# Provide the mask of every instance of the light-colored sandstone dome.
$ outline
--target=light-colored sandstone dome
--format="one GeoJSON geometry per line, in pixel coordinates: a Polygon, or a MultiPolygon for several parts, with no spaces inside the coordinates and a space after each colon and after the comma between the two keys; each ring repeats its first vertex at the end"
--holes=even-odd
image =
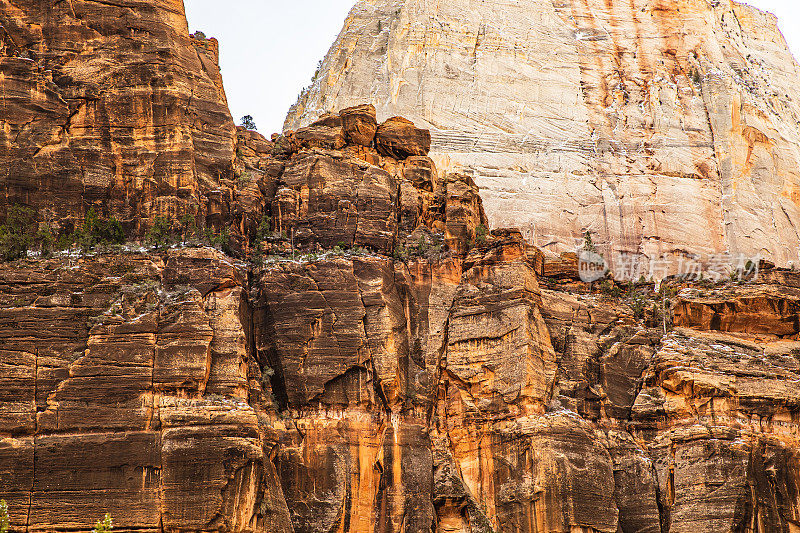
{"type": "Polygon", "coordinates": [[[772,15],[726,0],[449,0],[366,0],[356,3],[314,82],[290,111],[284,128],[295,129],[330,111],[371,100],[381,120],[399,114],[432,131],[434,159],[440,169],[462,169],[476,176],[492,226],[518,226],[535,245],[554,252],[571,250],[587,230],[607,259],[617,260],[620,253],[638,254],[644,261],[667,255],[677,260],[688,254],[760,255],[783,266],[798,262],[800,199],[800,71],[772,15]]]}

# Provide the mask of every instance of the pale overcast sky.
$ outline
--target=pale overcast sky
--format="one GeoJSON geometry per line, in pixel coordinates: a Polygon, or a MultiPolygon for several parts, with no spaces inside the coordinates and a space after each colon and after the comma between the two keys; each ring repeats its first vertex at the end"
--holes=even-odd
{"type": "MultiPolygon", "coordinates": [[[[209,37],[216,37],[220,41],[223,76],[231,111],[236,120],[246,114],[252,114],[260,130],[265,136],[281,130],[287,109],[295,102],[300,90],[309,83],[318,63],[322,59],[339,32],[354,0],[216,0],[184,0],[191,31],[201,30],[209,37]]],[[[793,49],[796,57],[800,59],[800,0],[746,0],[750,4],[779,15],[782,30],[793,49]]]]}

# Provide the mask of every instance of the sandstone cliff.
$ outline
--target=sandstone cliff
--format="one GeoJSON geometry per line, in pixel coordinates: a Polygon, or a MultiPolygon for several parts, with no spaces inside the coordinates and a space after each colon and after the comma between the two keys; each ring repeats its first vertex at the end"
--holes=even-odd
{"type": "MultiPolygon", "coordinates": [[[[440,176],[427,156],[387,157],[366,146],[342,140],[384,133],[368,107],[341,113],[361,115],[356,122],[329,115],[314,125],[271,142],[242,130],[237,163],[254,174],[237,196],[259,199],[222,219],[233,228],[266,211],[273,231],[248,248],[263,253],[241,262],[210,248],[132,249],[4,263],[0,273],[0,495],[9,502],[13,531],[87,531],[95,519],[110,511],[119,531],[342,532],[734,532],[793,532],[800,521],[800,293],[797,273],[767,268],[757,280],[696,285],[672,279],[656,294],[652,285],[590,285],[579,282],[573,260],[547,258],[513,229],[483,234],[485,219],[475,183],[463,175],[440,176]]],[[[426,133],[401,120],[404,129],[374,143],[412,154],[426,133]]]]}
{"type": "Polygon", "coordinates": [[[589,230],[609,260],[631,253],[646,262],[662,256],[711,255],[722,252],[764,257],[780,265],[797,264],[798,257],[800,104],[795,94],[800,72],[772,16],[729,0],[553,1],[549,0],[499,1],[378,0],[357,2],[321,67],[318,77],[288,114],[286,128],[295,129],[327,111],[371,100],[381,116],[403,115],[432,130],[433,157],[440,169],[460,169],[472,175],[480,187],[492,227],[519,226],[530,243],[557,252],[568,250],[589,230]]]}
{"type": "Polygon", "coordinates": [[[398,116],[378,122],[374,106],[361,105],[321,116],[312,125],[270,138],[232,126],[215,66],[215,42],[188,38],[181,3],[0,2],[7,47],[0,65],[25,64],[27,74],[2,78],[7,164],[17,170],[1,207],[25,203],[57,231],[82,220],[89,207],[123,220],[129,243],[115,248],[65,251],[0,263],[0,498],[8,501],[12,532],[87,531],[108,511],[120,532],[341,533],[536,533],[797,532],[800,519],[800,274],[762,262],[758,278],[623,284],[608,278],[590,285],[579,280],[576,254],[545,255],[517,230],[488,231],[482,199],[473,177],[439,168],[428,153],[437,136],[398,116]],[[81,117],[82,128],[64,132],[56,149],[25,136],[26,128],[56,127],[45,101],[71,100],[40,79],[33,89],[13,90],[24,76],[48,76],[80,56],[98,70],[90,77],[82,65],[64,86],[76,91],[93,79],[106,79],[91,106],[118,93],[134,106],[81,117]],[[144,246],[135,239],[161,215],[186,214],[196,216],[197,229],[228,230],[223,253],[183,233],[174,245],[144,246]],[[103,143],[132,150],[122,189],[84,187],[85,171],[108,156],[103,143]],[[139,108],[155,98],[140,83],[141,68],[152,69],[150,87],[194,96],[165,103],[161,116],[139,108]],[[54,168],[61,178],[43,186],[36,169],[54,168]],[[186,194],[166,186],[183,176],[194,184],[186,194]],[[17,36],[40,34],[27,49],[17,36]],[[161,167],[147,162],[163,156],[175,163],[161,167]],[[58,153],[50,168],[37,158],[58,153]],[[153,132],[175,127],[165,138],[153,132]]]}
{"type": "Polygon", "coordinates": [[[206,223],[211,195],[225,189],[224,178],[232,178],[235,132],[227,105],[219,71],[217,42],[190,38],[182,0],[109,3],[92,1],[45,2],[27,1],[0,1],[0,85],[3,91],[2,128],[0,132],[0,188],[2,195],[1,209],[15,202],[34,206],[63,229],[79,221],[90,207],[121,220],[129,232],[143,232],[147,219],[160,215],[177,219],[185,213],[197,218],[199,224],[206,223]]]}

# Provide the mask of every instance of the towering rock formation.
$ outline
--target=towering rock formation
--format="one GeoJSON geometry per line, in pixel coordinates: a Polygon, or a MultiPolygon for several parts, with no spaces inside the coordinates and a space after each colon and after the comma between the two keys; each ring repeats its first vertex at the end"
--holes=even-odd
{"type": "MultiPolygon", "coordinates": [[[[800,528],[800,274],[762,262],[759,278],[664,282],[619,285],[611,278],[592,284],[581,282],[575,253],[555,258],[528,244],[519,230],[488,229],[479,188],[470,175],[440,169],[427,152],[438,136],[401,117],[378,122],[376,108],[366,104],[322,116],[310,126],[270,138],[232,126],[218,77],[215,41],[188,37],[181,3],[156,0],[27,2],[0,0],[3,30],[0,168],[6,172],[0,208],[23,203],[59,232],[83,220],[89,207],[123,220],[130,243],[105,250],[72,250],[0,263],[0,498],[8,503],[12,533],[86,532],[108,511],[120,533],[696,533],[796,533],[800,528]],[[187,223],[179,246],[144,247],[137,239],[148,225],[165,232],[178,214],[189,214],[199,229],[219,229],[217,249],[199,244],[187,223]]],[[[564,200],[555,194],[539,203],[542,209],[564,200]]],[[[510,160],[497,152],[498,170],[510,160]]]]}
{"type": "Polygon", "coordinates": [[[226,189],[224,178],[232,178],[235,133],[219,72],[217,41],[190,38],[182,0],[110,3],[82,0],[56,2],[0,1],[0,85],[3,97],[0,134],[0,210],[16,202],[41,209],[48,219],[64,228],[80,220],[89,208],[121,220],[128,230],[142,232],[148,220],[161,215],[176,219],[185,214],[196,216],[200,226],[206,222],[213,196],[226,189]]]}
{"type": "Polygon", "coordinates": [[[558,252],[569,250],[589,230],[609,261],[621,254],[639,255],[644,263],[665,255],[676,258],[689,254],[712,255],[725,252],[763,257],[781,265],[799,262],[800,102],[796,95],[800,72],[772,16],[730,0],[485,0],[369,0],[356,3],[323,63],[318,77],[288,114],[285,127],[294,130],[330,110],[371,100],[381,117],[401,115],[432,129],[433,156],[439,168],[462,169],[478,182],[493,227],[518,226],[532,244],[558,252]]]}

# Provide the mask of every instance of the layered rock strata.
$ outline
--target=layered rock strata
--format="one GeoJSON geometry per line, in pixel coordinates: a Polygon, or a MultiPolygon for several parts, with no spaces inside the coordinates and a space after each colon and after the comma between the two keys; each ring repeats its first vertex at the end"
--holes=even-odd
{"type": "Polygon", "coordinates": [[[104,215],[119,218],[128,232],[141,234],[156,215],[177,219],[187,214],[205,226],[214,195],[229,188],[225,180],[233,178],[235,130],[227,104],[218,65],[217,41],[189,36],[182,0],[111,3],[81,0],[66,2],[0,1],[0,84],[3,96],[3,111],[0,117],[1,210],[16,203],[33,206],[62,231],[70,231],[91,206],[104,215]]]}
{"type": "Polygon", "coordinates": [[[674,259],[697,255],[704,262],[720,252],[764,258],[784,266],[798,262],[798,178],[800,105],[794,95],[800,71],[772,16],[729,0],[655,1],[487,1],[382,0],[357,2],[313,83],[290,111],[284,127],[296,130],[326,111],[371,101],[383,119],[400,114],[431,130],[434,159],[439,167],[472,174],[479,186],[493,227],[519,227],[530,243],[554,252],[572,251],[588,230],[610,263],[618,263],[619,254],[634,255],[644,264],[665,256],[674,259]]]}
{"type": "MultiPolygon", "coordinates": [[[[341,533],[392,532],[614,533],[625,532],[796,532],[800,526],[800,362],[798,273],[766,264],[756,279],[693,283],[672,279],[660,285],[580,282],[577,254],[545,255],[518,230],[487,230],[483,203],[473,176],[438,167],[427,151],[438,135],[397,116],[382,121],[369,103],[320,116],[308,126],[268,138],[231,126],[216,68],[216,42],[188,36],[180,2],[99,3],[75,1],[46,4],[0,2],[4,68],[19,68],[4,78],[6,168],[14,170],[1,205],[26,204],[55,229],[82,222],[88,208],[121,219],[132,239],[163,216],[193,215],[197,229],[227,230],[226,253],[200,244],[62,252],[49,259],[33,256],[0,266],[0,498],[8,502],[12,532],[87,531],[108,511],[119,532],[341,533]],[[58,104],[76,110],[74,127],[63,127],[58,104]],[[119,182],[88,185],[91,176],[122,176],[119,182]]],[[[476,43],[476,65],[491,35],[484,30],[476,43]]],[[[608,43],[596,32],[584,45],[608,43]]]]}
{"type": "MultiPolygon", "coordinates": [[[[768,267],[756,280],[695,284],[668,280],[658,295],[649,284],[622,289],[609,280],[593,285],[579,281],[576,257],[550,258],[528,244],[518,230],[483,232],[486,221],[476,184],[463,175],[440,176],[427,156],[385,157],[357,136],[367,130],[369,108],[328,116],[306,129],[268,141],[251,132],[238,131],[238,170],[251,176],[237,193],[239,210],[218,211],[219,220],[244,235],[267,214],[272,233],[241,245],[262,254],[241,262],[210,248],[184,247],[23,260],[4,265],[0,277],[0,497],[9,503],[13,531],[85,531],[107,511],[114,516],[117,531],[343,532],[392,531],[598,532],[793,531],[800,522],[800,349],[797,345],[797,273],[768,267]]],[[[425,134],[414,129],[394,146],[411,154],[425,134]]]]}

